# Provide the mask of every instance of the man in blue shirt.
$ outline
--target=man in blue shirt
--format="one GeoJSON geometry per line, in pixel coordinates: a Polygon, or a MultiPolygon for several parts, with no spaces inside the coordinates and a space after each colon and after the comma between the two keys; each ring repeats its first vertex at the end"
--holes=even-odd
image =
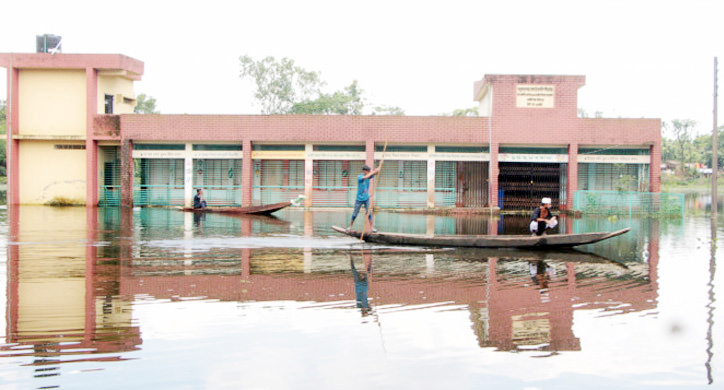
{"type": "Polygon", "coordinates": [[[369,200],[370,196],[369,187],[370,179],[379,172],[379,168],[371,170],[369,166],[365,165],[362,168],[362,173],[358,175],[357,179],[358,183],[358,187],[354,210],[352,215],[350,224],[347,230],[351,230],[353,224],[362,206],[364,206],[366,212],[369,216],[370,225],[372,226],[372,231],[375,232],[372,214],[369,210],[369,200]]]}

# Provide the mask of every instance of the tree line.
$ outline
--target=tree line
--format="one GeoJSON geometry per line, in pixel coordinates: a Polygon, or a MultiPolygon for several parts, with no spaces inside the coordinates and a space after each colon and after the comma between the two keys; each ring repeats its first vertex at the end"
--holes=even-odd
{"type": "MultiPolygon", "coordinates": [[[[712,156],[713,152],[712,143],[712,132],[710,131],[700,134],[697,128],[698,122],[688,119],[675,119],[669,122],[662,122],[662,162],[667,164],[674,163],[677,175],[684,177],[691,177],[700,175],[696,170],[696,166],[712,168],[712,156]]],[[[724,126],[717,127],[717,173],[724,165],[724,157],[721,152],[724,142],[724,126]]]]}

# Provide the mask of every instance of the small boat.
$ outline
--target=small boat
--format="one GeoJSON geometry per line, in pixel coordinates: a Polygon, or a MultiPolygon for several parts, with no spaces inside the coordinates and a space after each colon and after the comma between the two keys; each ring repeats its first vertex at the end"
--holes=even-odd
{"type": "Polygon", "coordinates": [[[238,214],[268,215],[294,204],[290,201],[286,202],[283,202],[272,204],[256,206],[236,207],[216,207],[212,206],[204,208],[183,207],[182,210],[187,212],[204,213],[215,213],[238,214]]]}
{"type": "MultiPolygon", "coordinates": [[[[394,245],[409,245],[433,247],[499,248],[517,248],[538,249],[565,248],[594,243],[626,233],[630,228],[609,232],[600,232],[576,234],[555,234],[538,236],[522,235],[434,235],[374,232],[365,232],[363,238],[365,242],[394,245]]],[[[349,230],[336,226],[332,226],[333,230],[352,237],[360,238],[362,232],[349,230]]]]}

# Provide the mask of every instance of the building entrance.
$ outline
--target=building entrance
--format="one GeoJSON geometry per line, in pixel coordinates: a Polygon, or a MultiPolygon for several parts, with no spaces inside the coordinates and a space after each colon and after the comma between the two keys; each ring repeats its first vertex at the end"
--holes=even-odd
{"type": "Polygon", "coordinates": [[[499,194],[498,201],[500,209],[512,209],[516,210],[531,209],[537,206],[543,197],[551,197],[553,209],[558,209],[565,199],[561,199],[561,185],[565,176],[565,164],[549,163],[518,163],[500,162],[499,167],[499,194]]]}

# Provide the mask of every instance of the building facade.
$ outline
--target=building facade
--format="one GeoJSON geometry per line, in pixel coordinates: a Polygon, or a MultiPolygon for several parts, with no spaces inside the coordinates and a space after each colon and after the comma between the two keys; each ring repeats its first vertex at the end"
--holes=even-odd
{"type": "Polygon", "coordinates": [[[552,198],[559,209],[571,209],[574,192],[582,190],[660,191],[661,123],[659,119],[578,118],[577,92],[585,83],[585,76],[488,75],[474,84],[473,99],[479,103],[480,117],[406,116],[255,115],[140,115],[131,113],[136,102],[132,84],[143,75],[143,63],[122,55],[34,54],[0,54],[0,65],[8,69],[8,204],[44,204],[59,200],[88,205],[190,205],[196,188],[203,188],[211,205],[255,205],[288,200],[304,194],[306,207],[348,207],[353,205],[357,178],[363,164],[385,163],[376,187],[376,207],[424,209],[450,207],[519,209],[534,206],[544,195],[552,198]]]}

